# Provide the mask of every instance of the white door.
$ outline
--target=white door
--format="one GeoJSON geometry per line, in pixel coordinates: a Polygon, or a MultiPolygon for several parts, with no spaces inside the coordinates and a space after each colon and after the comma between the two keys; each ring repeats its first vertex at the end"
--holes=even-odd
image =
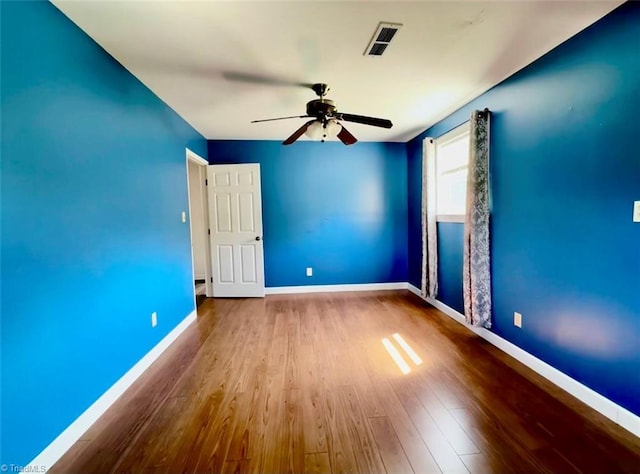
{"type": "Polygon", "coordinates": [[[213,286],[214,297],[264,297],[264,271],[262,229],[260,164],[236,164],[234,165],[211,165],[207,167],[210,221],[210,232],[213,286]]]}

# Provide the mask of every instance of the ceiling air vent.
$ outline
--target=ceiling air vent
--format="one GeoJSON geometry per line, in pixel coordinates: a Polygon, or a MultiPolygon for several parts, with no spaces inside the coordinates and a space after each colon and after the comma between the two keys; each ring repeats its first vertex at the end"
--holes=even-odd
{"type": "Polygon", "coordinates": [[[403,24],[380,22],[367,47],[364,54],[366,56],[381,56],[385,51],[392,40],[402,25],[403,24]]]}

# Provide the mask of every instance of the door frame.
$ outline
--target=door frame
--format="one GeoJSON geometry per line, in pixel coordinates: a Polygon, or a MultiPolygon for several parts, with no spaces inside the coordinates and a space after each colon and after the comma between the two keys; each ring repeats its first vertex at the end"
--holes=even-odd
{"type": "MultiPolygon", "coordinates": [[[[189,162],[198,165],[199,179],[202,184],[199,198],[201,202],[202,216],[204,225],[203,227],[205,246],[205,274],[206,296],[213,297],[212,269],[210,241],[208,233],[209,225],[209,220],[208,197],[206,183],[208,161],[201,157],[190,149],[186,148],[185,170],[186,170],[189,213],[189,231],[191,248],[192,283],[195,283],[195,271],[193,245],[193,236],[191,233],[191,199],[189,177],[189,162]]],[[[195,289],[194,285],[194,305],[196,300],[195,289]]]]}

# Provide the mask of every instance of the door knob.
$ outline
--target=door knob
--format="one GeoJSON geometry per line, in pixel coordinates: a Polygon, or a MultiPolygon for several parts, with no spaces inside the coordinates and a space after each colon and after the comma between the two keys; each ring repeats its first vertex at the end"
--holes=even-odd
{"type": "Polygon", "coordinates": [[[256,241],[260,241],[261,239],[261,237],[260,236],[256,236],[255,239],[256,241]]]}

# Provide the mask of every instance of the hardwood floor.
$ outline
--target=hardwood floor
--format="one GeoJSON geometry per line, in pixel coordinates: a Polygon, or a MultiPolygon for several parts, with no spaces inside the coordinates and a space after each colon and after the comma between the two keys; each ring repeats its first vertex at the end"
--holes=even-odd
{"type": "Polygon", "coordinates": [[[640,441],[414,296],[404,291],[275,296],[260,299],[207,299],[199,309],[198,319],[49,472],[54,473],[299,473],[356,472],[367,473],[640,473],[640,441]],[[385,336],[404,354],[392,335],[398,332],[424,361],[418,367],[404,355],[412,371],[404,376],[380,342],[385,336]]]}

